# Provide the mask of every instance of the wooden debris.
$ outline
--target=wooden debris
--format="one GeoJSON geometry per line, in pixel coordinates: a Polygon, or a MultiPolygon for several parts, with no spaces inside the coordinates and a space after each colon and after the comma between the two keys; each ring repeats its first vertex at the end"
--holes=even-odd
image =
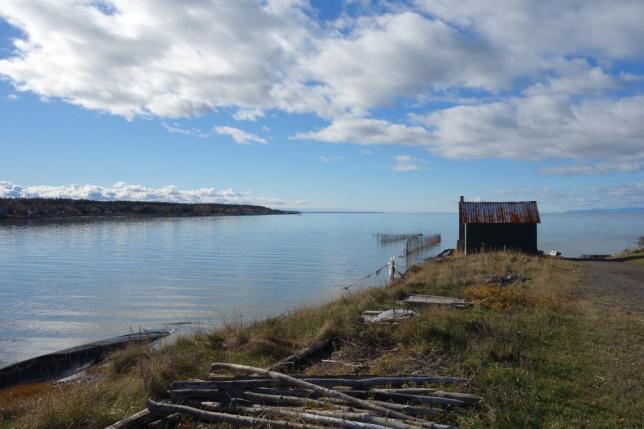
{"type": "Polygon", "coordinates": [[[487,276],[485,279],[486,283],[494,285],[502,286],[506,286],[513,283],[517,281],[524,281],[527,279],[523,274],[510,273],[506,275],[499,275],[487,276]]]}
{"type": "Polygon", "coordinates": [[[172,413],[161,411],[151,411],[150,409],[146,408],[132,415],[105,428],[106,429],[126,429],[131,428],[142,427],[148,424],[161,419],[172,413]]]}
{"type": "Polygon", "coordinates": [[[429,306],[433,305],[444,306],[449,306],[455,308],[466,308],[474,304],[463,300],[463,299],[445,296],[425,295],[411,295],[402,302],[408,305],[418,305],[429,306]]]}
{"type": "Polygon", "coordinates": [[[355,368],[356,364],[351,363],[333,359],[322,359],[321,362],[324,363],[333,365],[337,365],[346,366],[351,368],[355,368]]]}
{"type": "Polygon", "coordinates": [[[283,406],[316,406],[323,407],[327,405],[324,401],[297,396],[292,396],[281,394],[276,395],[268,393],[262,393],[246,391],[242,393],[244,398],[248,398],[256,403],[283,406]]]}
{"type": "Polygon", "coordinates": [[[348,395],[339,391],[327,388],[299,379],[291,377],[287,375],[258,368],[242,365],[226,363],[216,363],[211,366],[211,369],[218,370],[224,370],[263,375],[273,379],[279,380],[283,382],[308,389],[323,396],[340,399],[347,403],[347,404],[374,411],[395,417],[406,419],[409,416],[394,410],[389,409],[383,406],[374,404],[348,395]]]}
{"type": "MultiPolygon", "coordinates": [[[[275,407],[235,407],[236,411],[241,411],[248,414],[258,414],[262,415],[269,414],[276,415],[293,419],[301,420],[308,423],[320,424],[324,426],[329,426],[350,429],[380,429],[386,427],[376,423],[367,422],[363,422],[353,419],[347,419],[345,413],[339,412],[326,412],[329,414],[319,414],[310,410],[301,410],[295,411],[287,408],[275,407]]],[[[413,428],[414,426],[405,425],[405,429],[413,428]]]]}
{"type": "MultiPolygon", "coordinates": [[[[351,375],[313,376],[301,375],[291,375],[291,377],[300,379],[320,386],[331,387],[347,387],[355,389],[370,389],[377,386],[384,386],[399,387],[407,385],[420,384],[463,384],[468,381],[464,378],[448,376],[418,376],[396,375],[389,376],[351,375]]],[[[172,388],[207,388],[230,387],[244,388],[262,386],[274,386],[280,384],[275,380],[258,377],[223,377],[220,375],[216,375],[208,381],[181,381],[172,383],[172,388]]]]}
{"type": "Polygon", "coordinates": [[[320,426],[312,426],[307,424],[303,424],[284,421],[270,420],[262,418],[251,417],[231,414],[221,413],[206,411],[188,406],[165,403],[157,402],[150,400],[148,402],[148,409],[151,411],[164,411],[168,413],[178,413],[188,415],[204,421],[224,423],[229,423],[238,426],[246,426],[251,427],[256,426],[269,426],[273,428],[299,428],[303,429],[310,428],[323,428],[320,426]]]}
{"type": "Polygon", "coordinates": [[[463,405],[465,402],[458,399],[436,396],[417,395],[398,392],[387,392],[376,389],[369,391],[362,391],[352,390],[347,392],[348,395],[365,398],[373,397],[382,400],[395,400],[407,402],[435,405],[463,405]]]}
{"type": "Polygon", "coordinates": [[[233,373],[233,376],[216,375],[205,381],[201,380],[176,381],[172,384],[168,392],[170,398],[168,402],[149,401],[147,409],[112,425],[108,429],[150,428],[160,420],[165,425],[178,424],[172,421],[182,415],[206,422],[225,423],[238,427],[307,428],[336,427],[346,429],[422,429],[427,428],[446,429],[452,426],[427,421],[427,417],[441,413],[436,407],[462,407],[480,402],[481,398],[475,395],[440,390],[424,386],[428,384],[443,385],[467,382],[460,377],[428,376],[394,376],[380,377],[351,375],[335,376],[292,376],[265,369],[226,363],[213,363],[212,371],[233,373]]]}
{"type": "Polygon", "coordinates": [[[333,338],[329,337],[316,342],[310,346],[300,350],[292,355],[287,357],[272,365],[267,369],[274,371],[278,371],[291,370],[303,366],[308,363],[326,356],[332,352],[333,338]]]}
{"type": "Polygon", "coordinates": [[[391,310],[379,311],[367,311],[363,312],[362,318],[365,323],[375,323],[394,322],[410,318],[414,316],[415,312],[410,310],[404,309],[389,309],[391,310]]]}

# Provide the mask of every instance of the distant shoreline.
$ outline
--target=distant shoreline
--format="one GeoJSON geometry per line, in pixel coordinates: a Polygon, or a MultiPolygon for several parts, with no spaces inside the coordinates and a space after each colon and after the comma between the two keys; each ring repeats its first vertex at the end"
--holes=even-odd
{"type": "Polygon", "coordinates": [[[179,203],[135,201],[108,201],[56,199],[22,198],[0,198],[0,222],[44,220],[74,220],[120,218],[187,217],[236,216],[297,214],[300,212],[277,210],[262,206],[252,205],[208,203],[179,203]]]}
{"type": "Polygon", "coordinates": [[[599,208],[583,209],[569,210],[563,213],[570,214],[575,214],[598,213],[606,213],[629,214],[633,214],[644,213],[644,207],[624,207],[622,208],[599,208]]]}

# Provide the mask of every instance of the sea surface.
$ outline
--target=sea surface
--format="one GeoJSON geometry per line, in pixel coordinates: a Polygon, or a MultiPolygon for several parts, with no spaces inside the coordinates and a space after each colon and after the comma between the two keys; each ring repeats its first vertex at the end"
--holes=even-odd
{"type": "MultiPolygon", "coordinates": [[[[442,235],[441,245],[415,255],[410,260],[397,258],[400,268],[456,245],[457,214],[315,213],[310,214],[234,217],[126,219],[0,224],[0,367],[17,361],[80,344],[143,329],[197,329],[234,321],[248,321],[280,313],[304,304],[317,304],[353,289],[384,284],[387,269],[375,273],[390,257],[400,255],[404,242],[379,245],[376,233],[438,233],[442,235]]],[[[599,213],[543,214],[539,228],[539,249],[559,249],[567,256],[614,253],[635,245],[637,238],[644,233],[644,218],[641,214],[599,213]]]]}

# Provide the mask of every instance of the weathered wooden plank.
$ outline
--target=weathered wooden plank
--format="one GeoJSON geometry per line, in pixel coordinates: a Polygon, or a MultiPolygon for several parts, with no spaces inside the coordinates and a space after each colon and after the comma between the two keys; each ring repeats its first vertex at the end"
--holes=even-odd
{"type": "Polygon", "coordinates": [[[391,309],[387,310],[381,311],[374,315],[371,311],[367,312],[363,312],[363,317],[364,322],[369,323],[374,323],[393,322],[401,320],[408,319],[414,316],[415,312],[410,310],[404,309],[391,309]]]}
{"type": "Polygon", "coordinates": [[[467,307],[472,305],[472,303],[459,298],[445,296],[425,295],[415,294],[408,297],[403,301],[405,304],[414,305],[444,305],[456,307],[461,308],[467,307]]]}

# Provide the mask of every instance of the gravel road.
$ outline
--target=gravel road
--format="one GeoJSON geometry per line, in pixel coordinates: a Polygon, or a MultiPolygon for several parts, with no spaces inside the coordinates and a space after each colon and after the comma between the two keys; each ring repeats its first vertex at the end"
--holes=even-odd
{"type": "Polygon", "coordinates": [[[628,312],[640,315],[644,315],[644,266],[637,266],[631,265],[621,262],[610,262],[590,261],[581,263],[585,269],[584,276],[586,288],[585,292],[598,302],[612,305],[616,304],[628,312]]]}

